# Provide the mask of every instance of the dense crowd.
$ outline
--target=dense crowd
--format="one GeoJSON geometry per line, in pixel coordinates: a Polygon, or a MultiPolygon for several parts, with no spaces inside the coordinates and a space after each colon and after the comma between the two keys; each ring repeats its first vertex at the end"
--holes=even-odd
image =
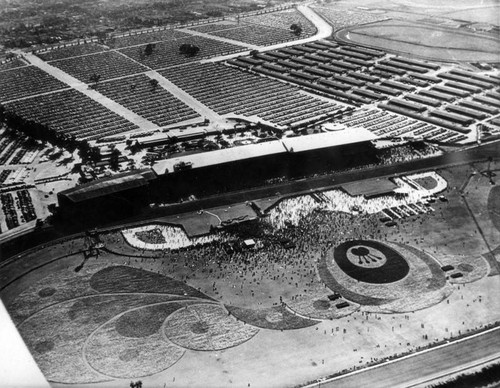
{"type": "Polygon", "coordinates": [[[176,250],[192,246],[204,245],[217,240],[222,240],[225,238],[220,234],[212,234],[205,236],[189,238],[181,228],[167,225],[147,225],[130,229],[122,230],[123,235],[129,244],[134,247],[139,249],[156,250],[176,250]]]}
{"type": "Polygon", "coordinates": [[[383,195],[368,199],[363,196],[351,196],[341,190],[333,190],[296,197],[286,199],[280,202],[270,211],[268,220],[274,228],[283,229],[291,225],[297,226],[304,218],[312,213],[316,210],[325,210],[355,214],[376,214],[387,208],[397,207],[410,204],[415,204],[436,193],[442,191],[446,188],[446,181],[436,173],[430,172],[402,178],[395,178],[394,181],[399,187],[395,190],[395,194],[383,195]],[[437,183],[436,187],[432,189],[426,189],[412,181],[412,178],[418,178],[430,175],[437,183]]]}

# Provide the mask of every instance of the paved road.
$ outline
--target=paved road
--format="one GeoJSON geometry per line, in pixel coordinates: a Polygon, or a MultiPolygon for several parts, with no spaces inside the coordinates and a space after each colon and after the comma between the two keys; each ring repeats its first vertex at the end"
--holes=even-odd
{"type": "Polygon", "coordinates": [[[482,359],[500,355],[500,327],[491,331],[435,348],[371,368],[330,380],[308,386],[308,387],[335,388],[357,388],[361,387],[380,388],[394,388],[411,386],[423,382],[429,377],[436,377],[445,375],[450,371],[459,370],[461,365],[469,364],[482,359]]]}

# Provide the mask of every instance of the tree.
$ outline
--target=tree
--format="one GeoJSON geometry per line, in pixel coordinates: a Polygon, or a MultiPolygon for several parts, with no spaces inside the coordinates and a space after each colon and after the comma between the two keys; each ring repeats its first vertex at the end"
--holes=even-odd
{"type": "Polygon", "coordinates": [[[299,36],[300,36],[303,30],[301,26],[299,24],[295,24],[295,23],[290,26],[290,29],[294,35],[299,36]]]}
{"type": "Polygon", "coordinates": [[[120,164],[119,159],[121,155],[121,152],[116,148],[115,148],[111,151],[110,160],[110,168],[114,171],[115,171],[119,170],[120,166],[120,164]]]}
{"type": "Polygon", "coordinates": [[[155,44],[150,43],[146,45],[144,52],[145,55],[148,56],[152,55],[156,46],[155,44]]]}
{"type": "Polygon", "coordinates": [[[150,79],[149,82],[152,87],[153,90],[155,90],[159,83],[160,82],[156,79],[150,79]]]}
{"type": "Polygon", "coordinates": [[[102,156],[101,155],[100,148],[98,147],[92,147],[89,149],[88,158],[90,162],[96,163],[100,161],[102,156]]]}
{"type": "Polygon", "coordinates": [[[78,153],[81,159],[81,160],[85,162],[89,160],[90,148],[91,148],[87,140],[82,140],[77,143],[78,153]]]}
{"type": "Polygon", "coordinates": [[[183,43],[179,48],[179,50],[180,54],[184,55],[187,57],[193,57],[197,55],[200,50],[200,48],[195,45],[186,43],[183,43]]]}
{"type": "Polygon", "coordinates": [[[94,83],[94,87],[98,83],[101,77],[101,75],[96,73],[93,73],[90,77],[90,82],[94,83]]]}

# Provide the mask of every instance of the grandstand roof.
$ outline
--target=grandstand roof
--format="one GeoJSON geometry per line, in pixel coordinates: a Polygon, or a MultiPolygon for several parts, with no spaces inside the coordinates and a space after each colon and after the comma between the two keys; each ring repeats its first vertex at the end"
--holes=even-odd
{"type": "Polygon", "coordinates": [[[177,157],[159,161],[151,168],[159,175],[175,172],[174,166],[180,162],[191,163],[192,169],[256,158],[273,155],[284,154],[288,152],[300,152],[309,151],[348,144],[369,141],[377,138],[374,134],[363,128],[350,128],[345,130],[287,138],[242,146],[195,154],[177,157]]]}
{"type": "Polygon", "coordinates": [[[283,138],[282,142],[288,150],[295,152],[301,152],[338,146],[347,144],[363,142],[373,140],[377,138],[373,133],[364,128],[358,127],[337,131],[287,138],[283,138]]]}
{"type": "Polygon", "coordinates": [[[100,179],[60,192],[59,195],[68,199],[73,202],[80,202],[129,189],[147,185],[149,181],[153,180],[157,177],[152,169],[145,169],[143,170],[139,170],[117,174],[112,176],[100,179]]]}
{"type": "Polygon", "coordinates": [[[342,185],[342,187],[349,195],[353,196],[357,196],[362,195],[366,197],[371,197],[379,195],[386,194],[393,191],[398,187],[395,183],[390,180],[386,178],[378,178],[376,179],[372,179],[354,182],[342,185]]]}

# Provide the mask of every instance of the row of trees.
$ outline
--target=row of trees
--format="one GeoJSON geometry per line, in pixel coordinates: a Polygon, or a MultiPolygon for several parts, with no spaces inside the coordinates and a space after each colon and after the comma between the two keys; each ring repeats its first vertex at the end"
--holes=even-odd
{"type": "MultiPolygon", "coordinates": [[[[187,57],[195,57],[199,53],[200,49],[199,47],[193,44],[189,43],[184,43],[179,46],[179,53],[187,57]]],[[[148,43],[143,49],[139,47],[139,56],[141,60],[143,60],[148,57],[154,54],[156,48],[156,44],[152,43],[148,43]]]]}

